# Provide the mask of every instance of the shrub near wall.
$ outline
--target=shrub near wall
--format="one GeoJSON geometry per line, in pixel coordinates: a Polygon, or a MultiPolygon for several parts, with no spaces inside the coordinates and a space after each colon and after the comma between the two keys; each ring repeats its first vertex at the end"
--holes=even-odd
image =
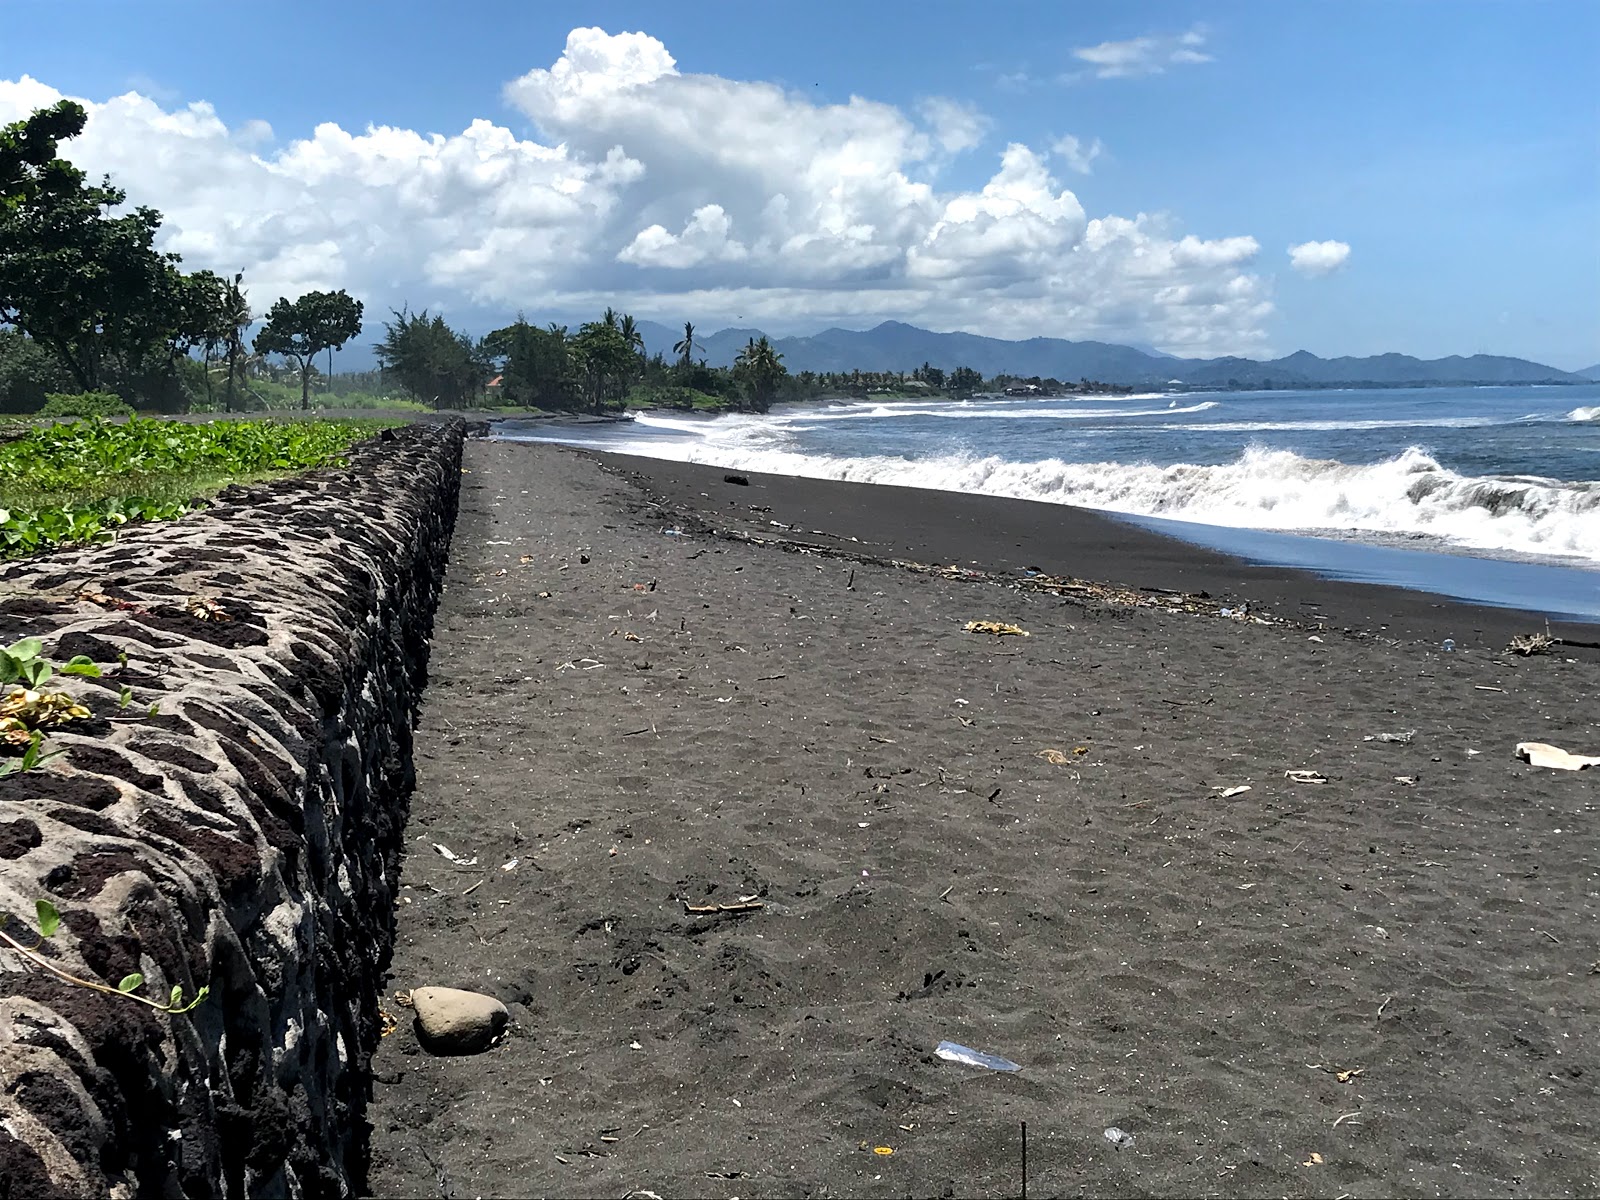
{"type": "Polygon", "coordinates": [[[398,855],[412,783],[411,739],[459,486],[461,425],[388,431],[351,452],[349,468],[222,493],[217,506],[174,523],[137,528],[113,544],[57,553],[0,570],[0,645],[39,635],[52,661],[83,655],[102,665],[101,679],[71,677],[64,685],[93,715],[51,734],[63,757],[0,780],[0,905],[15,932],[42,898],[63,915],[46,949],[65,970],[110,985],[136,971],[150,995],[210,986],[210,998],[179,1017],[68,984],[15,962],[0,963],[0,1179],[13,1195],[349,1195],[364,1188],[369,1057],[379,1037],[378,991],[391,949],[398,855]]]}
{"type": "Polygon", "coordinates": [[[61,418],[95,418],[124,417],[133,415],[134,409],[114,393],[93,391],[77,393],[49,393],[38,413],[40,417],[61,418]]]}

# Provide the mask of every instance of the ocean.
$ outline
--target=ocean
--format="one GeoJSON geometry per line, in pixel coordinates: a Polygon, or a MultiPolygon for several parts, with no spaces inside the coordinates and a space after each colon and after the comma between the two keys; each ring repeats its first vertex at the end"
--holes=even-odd
{"type": "Polygon", "coordinates": [[[788,406],[759,417],[644,414],[628,423],[557,427],[546,422],[507,420],[496,431],[505,439],[545,441],[761,472],[980,493],[1089,507],[1254,561],[1301,567],[1331,577],[1393,584],[1486,603],[1600,622],[1600,384],[1573,386],[1165,393],[1028,399],[981,395],[965,401],[852,400],[788,406]]]}

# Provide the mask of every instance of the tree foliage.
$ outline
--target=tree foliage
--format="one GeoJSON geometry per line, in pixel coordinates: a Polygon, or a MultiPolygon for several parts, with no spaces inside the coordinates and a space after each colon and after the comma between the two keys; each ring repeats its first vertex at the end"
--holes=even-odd
{"type": "Polygon", "coordinates": [[[768,412],[782,380],[789,374],[781,361],[783,356],[775,351],[765,335],[757,339],[750,339],[735,361],[734,374],[746,390],[750,410],[757,412],[768,412]]]}
{"type": "Polygon", "coordinates": [[[394,320],[385,324],[385,339],[374,347],[383,372],[418,400],[438,408],[468,407],[480,400],[494,362],[484,343],[474,341],[467,333],[452,331],[441,316],[430,317],[426,310],[415,315],[404,309],[392,313],[394,320]]]}
{"type": "Polygon", "coordinates": [[[7,366],[37,368],[25,385],[4,384],[6,406],[15,407],[19,393],[31,398],[69,382],[80,391],[107,389],[163,408],[181,408],[205,378],[185,358],[192,348],[205,346],[216,320],[216,278],[205,271],[189,277],[180,272],[178,256],[154,249],[162,214],[145,205],[117,214],[127,196],[107,178],[97,184],[60,155],[60,144],[82,132],[87,118],[82,106],[64,101],[0,129],[0,321],[31,350],[6,347],[7,366]],[[40,356],[59,365],[59,372],[46,370],[40,356]]]}
{"type": "Polygon", "coordinates": [[[361,331],[363,305],[341,289],[333,292],[311,291],[293,302],[280,298],[269,311],[266,324],[254,340],[254,349],[261,354],[275,354],[291,359],[300,373],[302,384],[302,409],[309,409],[310,376],[316,356],[325,350],[339,348],[361,331]]]}

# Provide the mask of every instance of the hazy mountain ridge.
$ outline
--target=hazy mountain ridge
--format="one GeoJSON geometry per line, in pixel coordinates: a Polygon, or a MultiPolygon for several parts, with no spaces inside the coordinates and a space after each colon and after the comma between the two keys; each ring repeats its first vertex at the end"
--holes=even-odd
{"type": "MultiPolygon", "coordinates": [[[[1573,373],[1518,358],[1480,354],[1425,360],[1397,353],[1324,359],[1303,350],[1268,362],[1236,357],[1189,359],[1166,357],[1118,344],[1045,338],[1011,341],[961,332],[939,333],[888,320],[868,331],[829,328],[813,335],[770,339],[791,372],[912,371],[926,362],[945,369],[966,365],[989,377],[1003,373],[1021,377],[1051,377],[1065,381],[1087,378],[1111,383],[1161,385],[1174,381],[1200,386],[1351,386],[1355,385],[1579,383],[1600,375],[1600,363],[1588,372],[1573,373]]],[[[705,335],[701,352],[710,365],[727,367],[750,338],[763,336],[758,328],[736,328],[705,335]]],[[[682,334],[653,322],[640,322],[648,350],[672,357],[671,347],[682,334]]]]}

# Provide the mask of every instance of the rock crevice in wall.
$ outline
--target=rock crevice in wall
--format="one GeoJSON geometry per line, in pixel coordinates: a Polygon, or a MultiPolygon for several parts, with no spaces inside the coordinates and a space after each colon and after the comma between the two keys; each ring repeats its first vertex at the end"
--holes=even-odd
{"type": "Polygon", "coordinates": [[[400,848],[412,784],[411,736],[426,675],[428,643],[458,501],[463,427],[458,423],[391,430],[351,451],[349,467],[223,493],[215,506],[177,523],[137,527],[113,543],[13,565],[0,572],[0,645],[37,635],[55,663],[83,654],[102,666],[102,678],[53,679],[93,712],[50,738],[64,753],[39,768],[0,779],[0,904],[9,934],[24,936],[40,897],[59,908],[62,928],[40,950],[73,974],[115,986],[127,973],[142,972],[151,997],[210,986],[209,1000],[179,1017],[62,982],[0,947],[0,1179],[13,1195],[347,1195],[365,1186],[367,1063],[380,1035],[379,991],[390,953],[400,848]]]}

